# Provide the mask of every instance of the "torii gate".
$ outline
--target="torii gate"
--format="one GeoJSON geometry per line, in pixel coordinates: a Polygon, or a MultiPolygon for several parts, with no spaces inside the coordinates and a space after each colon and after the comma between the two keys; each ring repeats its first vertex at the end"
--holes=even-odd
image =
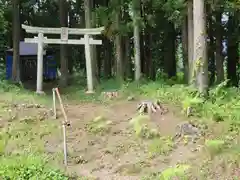
{"type": "Polygon", "coordinates": [[[87,81],[88,93],[92,93],[93,91],[93,84],[92,67],[91,56],[90,45],[100,45],[102,44],[102,40],[95,40],[89,36],[94,35],[99,35],[104,29],[104,27],[87,29],[80,29],[63,27],[59,28],[55,28],[35,27],[29,26],[22,24],[22,28],[28,33],[34,34],[38,34],[38,36],[33,38],[25,38],[24,41],[28,43],[38,43],[37,65],[37,80],[36,93],[43,93],[43,48],[44,44],[63,44],[84,45],[85,47],[86,71],[87,71],[87,81]],[[58,39],[50,39],[46,37],[44,37],[44,34],[60,34],[62,38],[58,39]],[[68,34],[77,35],[84,35],[84,38],[76,39],[68,39],[68,34]]]}

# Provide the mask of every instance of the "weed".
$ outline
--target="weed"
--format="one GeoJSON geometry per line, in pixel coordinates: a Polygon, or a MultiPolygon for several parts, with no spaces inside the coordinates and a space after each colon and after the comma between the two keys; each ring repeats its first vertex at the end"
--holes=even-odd
{"type": "Polygon", "coordinates": [[[155,138],[152,140],[151,141],[148,148],[149,153],[151,157],[154,157],[158,155],[166,155],[172,151],[174,147],[174,142],[173,142],[171,137],[161,137],[159,138],[155,138]]]}
{"type": "Polygon", "coordinates": [[[166,180],[170,180],[174,178],[183,179],[181,180],[186,180],[188,179],[186,175],[185,174],[188,169],[189,171],[190,166],[188,165],[177,165],[174,167],[168,168],[163,171],[160,176],[160,179],[166,180]]]}
{"type": "MultiPolygon", "coordinates": [[[[192,115],[193,115],[193,114],[192,110],[193,112],[195,109],[195,113],[196,113],[200,110],[197,109],[202,106],[200,105],[203,105],[204,100],[203,99],[198,97],[190,98],[191,97],[186,97],[183,101],[182,103],[183,107],[183,111],[187,116],[192,115]],[[190,110],[188,109],[191,109],[191,113],[190,111],[189,113],[190,110]]],[[[197,114],[194,114],[195,115],[197,114]]]]}
{"type": "Polygon", "coordinates": [[[144,138],[151,139],[155,137],[158,137],[160,134],[157,128],[153,127],[155,128],[151,127],[155,125],[151,122],[149,115],[138,115],[138,116],[132,119],[131,118],[130,125],[132,125],[136,136],[139,137],[144,138]]]}
{"type": "Polygon", "coordinates": [[[109,121],[104,118],[105,117],[99,116],[95,118],[87,124],[86,128],[88,132],[95,134],[100,134],[102,135],[109,132],[110,130],[110,126],[112,123],[112,121],[109,121]]]}
{"type": "Polygon", "coordinates": [[[8,139],[8,136],[2,132],[0,132],[0,156],[4,154],[8,139]]]}
{"type": "Polygon", "coordinates": [[[223,152],[225,145],[225,141],[221,140],[206,140],[205,142],[205,146],[207,150],[208,154],[209,152],[210,157],[213,157],[222,152],[223,152]]]}
{"type": "Polygon", "coordinates": [[[190,168],[190,166],[188,165],[176,165],[176,166],[168,168],[164,170],[160,173],[155,173],[148,176],[143,177],[142,180],[171,180],[175,179],[182,180],[187,180],[189,179],[187,175],[186,174],[186,170],[187,172],[190,168]]]}
{"type": "Polygon", "coordinates": [[[140,173],[142,170],[141,164],[137,163],[135,164],[127,164],[121,165],[121,166],[117,168],[116,172],[119,172],[126,175],[131,175],[140,173]]]}
{"type": "Polygon", "coordinates": [[[28,180],[38,179],[40,180],[49,179],[68,180],[68,177],[66,176],[61,172],[59,170],[53,169],[46,164],[47,162],[41,156],[35,155],[25,155],[23,156],[14,156],[6,158],[4,157],[0,159],[1,164],[0,171],[0,176],[3,180],[14,179],[30,179],[28,180]]]}

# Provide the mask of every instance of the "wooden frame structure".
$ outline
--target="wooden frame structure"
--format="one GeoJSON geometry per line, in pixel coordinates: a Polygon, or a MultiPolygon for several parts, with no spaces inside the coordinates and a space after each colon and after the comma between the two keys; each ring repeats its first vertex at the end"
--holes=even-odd
{"type": "Polygon", "coordinates": [[[85,47],[86,71],[87,71],[87,82],[88,92],[91,93],[93,92],[93,77],[91,56],[90,45],[100,45],[102,44],[102,40],[96,40],[90,37],[92,35],[99,35],[104,29],[104,27],[87,29],[80,29],[63,27],[59,28],[54,28],[36,27],[28,26],[23,24],[22,27],[28,33],[34,34],[38,34],[38,36],[33,38],[25,38],[24,41],[30,43],[38,43],[37,65],[37,81],[36,92],[38,93],[42,93],[43,91],[43,50],[44,44],[63,44],[84,45],[85,47]],[[57,34],[61,35],[61,39],[50,39],[46,37],[44,37],[44,34],[57,34]],[[69,34],[70,35],[84,35],[84,38],[76,39],[68,39],[69,34]]]}

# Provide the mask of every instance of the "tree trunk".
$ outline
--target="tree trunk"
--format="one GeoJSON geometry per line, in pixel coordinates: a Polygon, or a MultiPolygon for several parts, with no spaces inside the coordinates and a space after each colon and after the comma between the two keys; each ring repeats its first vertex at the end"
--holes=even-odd
{"type": "MultiPolygon", "coordinates": [[[[120,30],[119,28],[120,22],[120,18],[121,12],[120,7],[117,7],[117,11],[115,15],[115,23],[116,27],[115,28],[117,32],[115,36],[115,40],[116,56],[116,76],[118,81],[119,79],[119,82],[123,81],[124,76],[122,60],[123,60],[122,49],[122,42],[121,44],[122,38],[120,34],[120,30]]],[[[120,5],[119,3],[118,6],[120,5]]],[[[119,0],[118,2],[120,2],[119,0]]]]}
{"type": "MultiPolygon", "coordinates": [[[[67,50],[68,46],[63,44],[61,44],[60,47],[60,52],[61,70],[61,74],[60,85],[64,87],[66,87],[68,84],[68,54],[67,50]]],[[[68,7],[66,0],[59,0],[59,7],[60,19],[60,23],[61,27],[67,27],[68,25],[68,15],[67,11],[68,7]]]]}
{"type": "Polygon", "coordinates": [[[152,39],[153,29],[150,25],[147,19],[147,14],[153,14],[153,2],[154,1],[150,0],[149,1],[145,3],[144,10],[144,18],[146,26],[144,41],[145,39],[145,55],[146,67],[145,69],[147,77],[151,79],[152,80],[154,80],[155,76],[154,71],[153,63],[152,52],[151,50],[153,45],[152,43],[152,39]]]}
{"type": "Polygon", "coordinates": [[[215,62],[214,41],[214,30],[212,16],[212,11],[210,5],[207,5],[207,12],[208,28],[208,37],[210,41],[209,42],[207,46],[208,52],[208,70],[210,73],[209,84],[210,86],[214,84],[215,80],[215,62]]]}
{"type": "Polygon", "coordinates": [[[196,73],[197,83],[198,89],[201,94],[206,96],[208,93],[208,65],[207,54],[206,33],[206,18],[205,13],[206,15],[204,0],[193,0],[193,9],[194,35],[194,64],[196,73]]]}
{"type": "Polygon", "coordinates": [[[175,56],[176,50],[176,35],[175,28],[173,23],[168,21],[166,27],[165,31],[164,44],[164,70],[165,74],[167,74],[169,78],[175,77],[176,75],[176,54],[175,56]]]}
{"type": "Polygon", "coordinates": [[[144,50],[145,46],[144,47],[145,39],[145,32],[141,31],[140,34],[140,53],[141,67],[141,73],[144,75],[146,75],[146,61],[145,56],[146,58],[145,53],[145,48],[144,50]]]}
{"type": "Polygon", "coordinates": [[[189,75],[188,79],[188,83],[191,84],[192,84],[194,80],[193,77],[194,71],[193,60],[194,62],[193,57],[193,0],[189,0],[186,2],[188,2],[187,6],[188,12],[188,16],[187,14],[188,18],[188,60],[189,70],[188,75],[189,75]]]}
{"type": "MultiPolygon", "coordinates": [[[[145,42],[146,29],[142,29],[140,32],[140,53],[141,67],[141,71],[142,75],[146,76],[147,75],[146,72],[146,61],[145,46],[146,45],[145,42]]],[[[144,19],[145,21],[145,11],[142,3],[140,1],[139,5],[140,9],[140,17],[144,19]]],[[[146,22],[145,23],[146,25],[146,22]]]]}
{"type": "Polygon", "coordinates": [[[223,51],[222,38],[223,40],[223,29],[221,19],[222,21],[222,13],[223,12],[219,11],[217,12],[216,13],[216,64],[217,80],[217,84],[221,83],[224,79],[224,72],[223,63],[224,59],[222,51],[223,51]]]}
{"type": "MultiPolygon", "coordinates": [[[[112,67],[113,51],[113,47],[111,41],[106,37],[104,37],[103,42],[104,53],[103,70],[104,73],[103,74],[104,78],[107,79],[112,77],[112,67]]],[[[104,0],[103,5],[106,7],[108,7],[109,0],[104,0]]]]}
{"type": "Polygon", "coordinates": [[[140,3],[136,1],[133,1],[133,16],[134,32],[133,31],[134,39],[134,49],[135,67],[135,80],[138,81],[140,80],[141,76],[141,59],[140,42],[140,29],[138,19],[140,16],[140,3]]]}
{"type": "Polygon", "coordinates": [[[151,36],[152,36],[150,31],[150,27],[147,27],[148,30],[149,28],[148,33],[145,34],[145,39],[144,37],[146,46],[145,49],[145,56],[146,62],[145,67],[146,65],[145,72],[147,77],[151,79],[153,79],[152,75],[153,63],[151,50],[152,40],[151,36]]]}
{"type": "Polygon", "coordinates": [[[130,52],[131,48],[130,44],[130,40],[129,36],[125,36],[124,39],[123,44],[124,42],[124,63],[125,75],[126,79],[131,78],[132,78],[132,69],[131,56],[130,52]]]}
{"type": "MultiPolygon", "coordinates": [[[[69,20],[69,26],[70,28],[74,28],[76,25],[76,21],[74,15],[74,13],[71,8],[71,1],[69,1],[68,4],[69,20]]],[[[68,70],[70,75],[74,74],[73,73],[74,60],[73,58],[75,57],[71,56],[68,56],[68,70]]],[[[69,52],[73,51],[73,47],[74,46],[70,45],[68,47],[68,52],[69,52]]]]}
{"type": "Polygon", "coordinates": [[[189,71],[188,56],[188,24],[187,15],[184,19],[182,29],[182,39],[181,37],[182,41],[183,55],[183,59],[184,75],[184,80],[186,84],[188,83],[188,79],[189,75],[188,76],[189,71]]]}
{"type": "Polygon", "coordinates": [[[103,64],[104,78],[107,79],[111,77],[112,77],[112,51],[113,51],[111,42],[110,42],[105,36],[103,41],[104,51],[104,60],[103,64]]]}
{"type": "Polygon", "coordinates": [[[19,0],[15,0],[14,2],[13,0],[13,54],[12,71],[12,81],[15,82],[19,82],[20,80],[20,57],[19,52],[20,34],[20,19],[19,4],[19,0]]]}
{"type": "MultiPolygon", "coordinates": [[[[157,79],[156,78],[156,66],[155,68],[152,54],[152,49],[150,45],[149,47],[149,52],[148,56],[149,62],[148,60],[149,66],[149,71],[148,69],[150,79],[153,80],[157,79]]],[[[153,41],[152,34],[149,34],[149,44],[151,45],[154,43],[152,43],[153,41]]]]}
{"type": "Polygon", "coordinates": [[[230,81],[230,84],[234,86],[236,86],[238,85],[237,74],[236,70],[238,59],[238,40],[236,37],[238,36],[237,32],[237,28],[238,24],[237,23],[237,19],[236,14],[229,16],[228,25],[228,38],[227,55],[228,58],[227,63],[227,77],[230,81]]]}
{"type": "MultiPolygon", "coordinates": [[[[99,68],[98,66],[99,62],[98,64],[99,59],[97,51],[98,46],[95,45],[91,45],[92,47],[93,68],[93,74],[94,72],[93,76],[95,83],[96,86],[100,81],[100,72],[98,72],[99,68]]],[[[92,11],[91,14],[91,23],[92,21],[91,28],[96,27],[96,16],[95,11],[92,11]]],[[[92,0],[91,1],[91,9],[93,9],[97,7],[97,4],[96,3],[100,1],[92,0]]]]}

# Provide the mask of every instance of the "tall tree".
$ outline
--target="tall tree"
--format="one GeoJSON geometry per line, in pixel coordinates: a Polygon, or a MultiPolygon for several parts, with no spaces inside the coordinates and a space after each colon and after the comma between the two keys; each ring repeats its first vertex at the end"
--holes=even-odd
{"type": "MultiPolygon", "coordinates": [[[[99,73],[100,67],[98,66],[100,63],[100,57],[97,55],[99,55],[98,51],[100,50],[96,49],[99,47],[95,45],[91,45],[92,47],[92,57],[93,65],[92,63],[93,68],[93,72],[94,84],[97,85],[97,84],[100,80],[100,71],[99,73]]],[[[95,0],[90,0],[90,5],[91,13],[90,18],[91,16],[91,28],[97,27],[96,26],[96,17],[95,8],[98,7],[99,1],[95,0]]]]}
{"type": "Polygon", "coordinates": [[[213,15],[213,11],[210,4],[208,4],[206,5],[207,17],[207,32],[208,36],[207,36],[209,40],[207,44],[208,54],[208,62],[209,80],[209,85],[213,85],[215,81],[215,74],[216,76],[215,69],[215,50],[214,43],[215,45],[214,34],[214,28],[213,15]]]}
{"type": "Polygon", "coordinates": [[[145,72],[147,77],[153,80],[154,79],[153,68],[154,70],[153,64],[152,53],[151,49],[152,45],[152,37],[153,31],[152,24],[148,21],[150,21],[148,17],[150,14],[150,18],[154,12],[153,11],[153,0],[150,0],[148,1],[143,2],[143,14],[145,26],[144,33],[144,48],[145,63],[144,72],[145,72]]]}
{"type": "Polygon", "coordinates": [[[120,0],[115,0],[116,5],[115,20],[115,28],[116,32],[115,39],[116,55],[116,71],[117,79],[120,81],[122,81],[124,77],[123,65],[122,60],[123,62],[122,45],[122,38],[120,32],[120,22],[121,12],[120,0]]]}
{"type": "MultiPolygon", "coordinates": [[[[127,28],[125,29],[127,30],[124,34],[123,39],[122,37],[123,57],[123,63],[124,69],[123,67],[125,79],[133,79],[132,69],[131,52],[131,34],[129,33],[127,28]]],[[[129,5],[126,3],[125,3],[122,9],[123,16],[122,17],[122,21],[126,24],[131,21],[129,14],[129,5]]]]}
{"type": "Polygon", "coordinates": [[[184,79],[185,83],[188,83],[189,74],[189,70],[188,55],[188,21],[187,16],[184,16],[182,27],[182,37],[181,37],[183,49],[183,58],[184,74],[184,79]]]}
{"type": "MultiPolygon", "coordinates": [[[[103,43],[104,53],[103,68],[103,72],[104,78],[107,78],[105,79],[112,77],[112,66],[113,62],[112,64],[113,49],[111,41],[110,42],[111,37],[108,37],[107,35],[103,37],[103,43]]],[[[109,5],[109,0],[104,0],[102,4],[103,4],[103,7],[108,7],[109,5]]],[[[109,17],[105,19],[108,22],[105,24],[108,24],[109,28],[112,27],[110,22],[110,17],[109,17]]],[[[106,27],[105,29],[107,29],[106,27]]],[[[110,32],[110,29],[109,30],[110,32]]]]}
{"type": "Polygon", "coordinates": [[[133,16],[134,36],[134,47],[135,69],[135,80],[138,81],[140,80],[141,76],[141,61],[140,44],[140,28],[139,24],[140,18],[140,2],[137,0],[133,0],[133,6],[132,11],[133,9],[133,16]]]}
{"type": "Polygon", "coordinates": [[[193,9],[194,39],[194,69],[196,73],[197,83],[198,88],[200,93],[204,95],[207,95],[208,91],[208,62],[207,58],[206,29],[206,14],[204,0],[193,0],[193,9]]]}
{"type": "Polygon", "coordinates": [[[223,51],[223,44],[222,46],[223,34],[222,17],[222,10],[220,10],[215,13],[216,25],[216,66],[217,80],[217,84],[221,83],[224,79],[224,72],[223,63],[224,59],[222,51],[223,51]]]}
{"type": "Polygon", "coordinates": [[[188,58],[189,71],[188,74],[189,75],[188,79],[188,83],[191,84],[193,81],[194,68],[193,63],[193,0],[188,0],[187,3],[187,8],[188,28],[188,58]]]}
{"type": "MultiPolygon", "coordinates": [[[[60,85],[64,87],[68,85],[68,54],[67,50],[68,46],[66,45],[61,44],[60,47],[60,52],[61,70],[61,74],[60,85]]],[[[66,0],[59,0],[59,7],[60,19],[60,23],[61,27],[68,27],[68,5],[66,0]]]]}
{"type": "Polygon", "coordinates": [[[19,82],[20,80],[20,59],[19,52],[20,34],[20,9],[19,5],[20,1],[18,0],[14,0],[12,4],[13,12],[13,55],[12,72],[12,78],[13,82],[19,82]]]}
{"type": "Polygon", "coordinates": [[[175,54],[176,50],[176,35],[175,28],[173,23],[169,21],[167,21],[165,27],[166,28],[164,38],[164,71],[168,76],[170,78],[176,76],[176,58],[175,54]]]}
{"type": "Polygon", "coordinates": [[[236,86],[238,85],[237,74],[236,70],[237,71],[238,53],[238,38],[235,37],[238,37],[238,17],[239,17],[237,12],[233,12],[235,13],[230,14],[228,22],[228,35],[227,56],[228,57],[227,62],[227,77],[230,81],[230,84],[234,86],[236,86]]]}

